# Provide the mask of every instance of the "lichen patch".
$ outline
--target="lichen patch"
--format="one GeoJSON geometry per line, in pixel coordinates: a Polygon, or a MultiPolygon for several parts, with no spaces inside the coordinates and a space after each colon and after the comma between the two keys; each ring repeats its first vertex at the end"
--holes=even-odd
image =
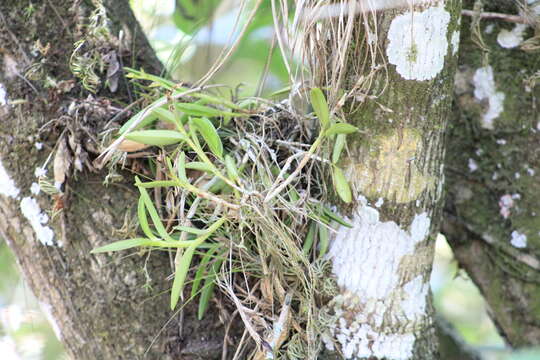
{"type": "Polygon", "coordinates": [[[448,50],[447,33],[451,15],[444,9],[444,2],[420,12],[416,11],[409,11],[396,17],[391,24],[388,35],[388,45],[386,51],[389,62],[396,66],[396,71],[405,79],[423,81],[432,79],[440,73],[444,67],[444,60],[448,50]]]}
{"type": "Polygon", "coordinates": [[[328,349],[334,346],[331,339],[339,346],[346,359],[358,359],[371,357],[403,360],[411,358],[416,338],[414,334],[423,324],[426,313],[426,301],[429,285],[421,274],[414,275],[415,270],[407,263],[406,259],[416,253],[416,245],[425,240],[429,233],[431,222],[427,213],[417,214],[408,229],[403,229],[393,221],[380,221],[378,210],[368,205],[366,199],[362,197],[358,199],[361,204],[350,222],[354,228],[341,227],[332,241],[328,255],[332,262],[333,271],[341,290],[341,294],[335,297],[328,305],[336,320],[330,325],[324,341],[328,349]]]}
{"type": "Polygon", "coordinates": [[[487,101],[488,105],[488,110],[483,115],[481,124],[483,128],[492,130],[494,127],[494,120],[498,118],[504,109],[505,94],[497,90],[494,78],[493,69],[491,66],[488,66],[477,69],[473,78],[474,88],[475,86],[474,95],[478,101],[487,101]]]}

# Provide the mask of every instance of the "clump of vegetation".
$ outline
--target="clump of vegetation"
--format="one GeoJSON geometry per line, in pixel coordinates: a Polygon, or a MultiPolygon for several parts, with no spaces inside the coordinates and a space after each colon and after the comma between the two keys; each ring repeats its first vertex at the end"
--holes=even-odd
{"type": "Polygon", "coordinates": [[[278,351],[287,351],[289,358],[316,358],[320,345],[319,335],[326,315],[319,308],[338,290],[328,275],[329,268],[325,256],[329,242],[329,232],[335,224],[350,225],[326,206],[328,197],[335,193],[345,202],[352,202],[351,191],[342,170],[336,165],[346,144],[346,135],[358,131],[355,127],[331,116],[323,92],[317,88],[311,89],[310,100],[316,117],[294,115],[284,110],[258,110],[256,116],[240,105],[205,91],[181,87],[172,82],[143,72],[130,69],[130,76],[142,88],[152,90],[157,99],[134,116],[119,129],[119,137],[103,155],[103,160],[109,159],[117,148],[126,152],[140,151],[152,146],[160,149],[148,157],[146,174],[139,173],[135,183],[139,191],[137,216],[143,236],[115,242],[96,249],[92,253],[118,251],[138,247],[175,250],[174,275],[170,298],[170,309],[175,309],[186,285],[191,285],[190,299],[198,299],[198,317],[203,318],[213,297],[216,285],[232,300],[250,335],[258,345],[253,358],[263,358],[278,351]],[[332,176],[334,188],[325,188],[322,180],[332,176]]]}

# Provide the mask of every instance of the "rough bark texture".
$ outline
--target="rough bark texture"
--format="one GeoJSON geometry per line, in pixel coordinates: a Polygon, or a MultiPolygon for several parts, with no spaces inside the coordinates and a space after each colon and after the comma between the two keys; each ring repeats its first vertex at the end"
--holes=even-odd
{"type": "MultiPolygon", "coordinates": [[[[348,155],[341,163],[360,200],[350,208],[342,210],[351,214],[352,229],[340,228],[329,251],[341,292],[329,305],[338,317],[332,333],[340,350],[347,359],[373,358],[410,359],[433,359],[439,357],[428,288],[434,252],[434,235],[438,232],[442,207],[442,192],[445,130],[450,113],[455,70],[457,62],[455,38],[459,32],[461,1],[443,1],[435,4],[415,7],[413,15],[410,8],[378,13],[377,20],[379,55],[376,63],[388,62],[387,71],[377,71],[371,94],[380,94],[375,101],[368,100],[362,105],[345,111],[345,118],[362,130],[363,134],[348,138],[348,155]],[[399,50],[398,56],[391,52],[392,47],[399,50]],[[440,60],[440,68],[430,67],[440,60]],[[424,25],[414,28],[416,22],[424,25]]],[[[366,56],[367,48],[358,46],[350,55],[351,63],[357,63],[358,57],[366,56]]],[[[352,88],[358,79],[349,74],[348,88],[352,88]]]]}
{"type": "MultiPolygon", "coordinates": [[[[118,78],[118,91],[111,93],[108,86],[98,84],[97,93],[91,94],[80,86],[69,67],[70,57],[78,40],[87,38],[92,30],[90,15],[94,8],[92,2],[57,0],[38,2],[11,0],[0,2],[0,79],[2,100],[0,104],[0,161],[5,171],[0,188],[0,236],[6,240],[15,254],[28,284],[51,317],[68,354],[74,359],[211,359],[221,357],[222,331],[216,312],[209,313],[203,322],[196,321],[193,309],[186,309],[182,328],[178,315],[169,312],[167,276],[171,273],[169,257],[163,253],[123,255],[89,255],[90,250],[125,236],[127,231],[134,231],[133,225],[120,231],[126,219],[134,219],[133,199],[137,199],[129,173],[124,175],[126,180],[107,186],[102,185],[106,173],[91,174],[86,168],[75,176],[69,175],[64,187],[64,197],[30,194],[31,183],[36,182],[35,169],[43,165],[50,153],[63,146],[64,152],[72,161],[71,167],[90,165],[98,145],[92,136],[96,136],[115,113],[130,100],[130,91],[121,73],[113,71],[118,62],[135,67],[144,66],[148,72],[159,73],[161,67],[129,9],[128,2],[115,0],[108,3],[110,41],[97,44],[87,41],[77,54],[90,57],[91,51],[107,59],[108,67],[102,72],[96,71],[103,81],[108,70],[109,83],[118,78]],[[53,231],[52,246],[44,246],[39,240],[49,239],[53,231]],[[10,180],[20,193],[7,191],[10,180]],[[123,31],[123,42],[117,39],[119,30],[123,31]],[[63,207],[62,211],[52,218],[51,213],[63,207]]],[[[53,175],[52,159],[48,164],[49,182],[53,175]]]]}
{"type": "MultiPolygon", "coordinates": [[[[540,144],[539,110],[540,87],[535,84],[534,75],[540,68],[540,57],[537,52],[526,52],[518,48],[503,48],[497,40],[503,30],[512,30],[517,25],[499,20],[482,20],[480,29],[489,50],[486,62],[482,50],[471,41],[470,19],[464,19],[458,75],[456,79],[456,98],[453,118],[448,136],[447,197],[443,230],[448,239],[458,261],[478,286],[490,307],[490,314],[502,335],[513,346],[539,345],[540,341],[540,144]],[[485,117],[490,109],[494,109],[502,96],[501,111],[490,126],[485,117]],[[490,65],[494,76],[491,86],[480,69],[490,65]],[[487,86],[487,96],[477,93],[487,86]]],[[[486,2],[485,11],[516,14],[518,10],[512,2],[486,2]]],[[[531,26],[524,31],[524,40],[535,35],[531,26]]],[[[472,9],[472,2],[468,1],[467,8],[472,9]]]]}

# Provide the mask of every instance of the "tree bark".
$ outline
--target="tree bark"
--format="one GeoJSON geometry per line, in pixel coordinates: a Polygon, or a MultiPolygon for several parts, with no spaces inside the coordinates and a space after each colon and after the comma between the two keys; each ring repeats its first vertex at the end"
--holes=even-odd
{"type": "MultiPolygon", "coordinates": [[[[120,228],[137,216],[131,205],[136,197],[129,174],[123,181],[104,186],[105,173],[90,173],[91,161],[100,148],[96,140],[108,121],[131,99],[132,93],[122,73],[122,64],[145,68],[147,72],[160,73],[161,66],[131,12],[127,1],[110,0],[106,5],[106,15],[94,12],[101,2],[54,0],[35,3],[10,0],[0,3],[0,183],[0,233],[14,252],[27,282],[50,318],[69,356],[74,359],[211,359],[220,357],[224,331],[216,312],[209,312],[204,321],[196,321],[194,310],[187,308],[183,319],[168,310],[168,276],[171,272],[169,257],[162,253],[123,255],[89,255],[91,249],[122,237],[120,228]],[[50,184],[54,179],[62,185],[63,194],[36,194],[36,169],[43,167],[51,153],[51,159],[46,167],[50,184]],[[78,63],[79,80],[73,76],[74,63],[78,63]],[[84,41],[73,58],[74,44],[84,41]],[[98,77],[98,83],[91,78],[91,68],[98,77]],[[67,172],[67,182],[62,180],[62,172],[67,172]],[[100,61],[106,67],[100,73],[100,61]]],[[[134,231],[128,225],[122,231],[134,231]]]]}
{"type": "MultiPolygon", "coordinates": [[[[485,51],[473,42],[471,18],[464,20],[458,73],[456,80],[456,96],[451,127],[448,134],[447,197],[443,229],[459,263],[467,272],[483,294],[489,306],[489,312],[500,332],[511,346],[540,345],[540,219],[540,163],[539,108],[540,88],[536,84],[540,62],[538,52],[523,51],[528,42],[505,42],[510,31],[522,33],[523,41],[534,35],[532,26],[525,26],[494,19],[481,20],[479,31],[485,42],[485,51]]],[[[511,1],[486,3],[485,11],[517,15],[518,9],[511,1]]],[[[472,9],[472,1],[468,1],[467,8],[472,9]]]]}

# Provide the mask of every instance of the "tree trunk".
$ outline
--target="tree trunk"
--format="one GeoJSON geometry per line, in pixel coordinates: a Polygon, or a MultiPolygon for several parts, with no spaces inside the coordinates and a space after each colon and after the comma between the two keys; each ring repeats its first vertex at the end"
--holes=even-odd
{"type": "MultiPolygon", "coordinates": [[[[106,124],[130,98],[131,93],[121,71],[121,64],[137,67],[143,66],[147,72],[159,73],[161,68],[131,12],[127,1],[110,0],[106,7],[107,15],[97,12],[100,2],[55,0],[34,3],[10,0],[0,3],[0,224],[0,234],[14,251],[26,280],[50,318],[69,355],[74,359],[118,359],[217,358],[221,353],[223,330],[216,313],[209,313],[202,322],[196,321],[195,311],[185,311],[183,323],[179,316],[168,311],[168,283],[165,279],[171,273],[168,255],[139,253],[129,257],[89,255],[90,250],[110,242],[122,227],[135,218],[135,209],[125,206],[137,197],[128,174],[125,180],[104,187],[105,173],[90,173],[91,161],[100,147],[95,141],[106,124]],[[36,194],[39,168],[46,167],[49,183],[62,184],[63,194],[36,194]],[[85,41],[74,54],[74,44],[81,40],[85,41]],[[61,176],[65,171],[68,178],[64,184],[61,176]],[[106,71],[98,72],[102,61],[106,71]],[[92,68],[98,76],[96,81],[91,72],[92,68]],[[80,76],[75,80],[72,69],[80,76]],[[112,93],[116,81],[118,90],[112,93]],[[52,152],[52,159],[44,166],[52,152]]],[[[122,231],[134,231],[128,225],[122,231]]]]}
{"type": "MultiPolygon", "coordinates": [[[[463,29],[459,71],[456,80],[456,99],[453,118],[448,137],[448,165],[446,169],[448,198],[443,229],[458,261],[478,286],[489,306],[490,314],[502,335],[512,346],[540,345],[540,162],[540,124],[539,111],[540,87],[536,85],[539,76],[540,58],[537,52],[523,51],[534,44],[535,38],[523,43],[519,43],[534,36],[533,27],[495,19],[483,19],[478,29],[485,42],[484,50],[473,42],[475,36],[470,18],[466,18],[463,29]]],[[[508,1],[486,2],[485,12],[516,14],[518,10],[514,3],[508,1]]],[[[473,3],[469,1],[466,8],[472,9],[473,3]]]]}
{"type": "MultiPolygon", "coordinates": [[[[342,212],[349,213],[353,228],[341,227],[334,238],[329,251],[341,293],[329,303],[329,312],[335,316],[325,343],[329,350],[338,350],[345,359],[431,359],[439,357],[429,289],[429,281],[442,208],[444,137],[451,104],[460,24],[460,1],[442,1],[397,11],[384,11],[376,15],[378,33],[366,35],[360,21],[358,30],[368,42],[375,36],[376,46],[382,51],[376,55],[374,64],[388,62],[387,73],[370,67],[361,75],[374,77],[374,85],[369,94],[352,94],[370,99],[358,108],[353,105],[346,106],[345,119],[360,128],[363,134],[349,143],[348,155],[342,163],[357,195],[356,209],[342,208],[342,212]]],[[[357,45],[349,55],[350,64],[346,84],[349,90],[358,82],[355,63],[357,58],[367,56],[370,47],[357,45]]]]}

